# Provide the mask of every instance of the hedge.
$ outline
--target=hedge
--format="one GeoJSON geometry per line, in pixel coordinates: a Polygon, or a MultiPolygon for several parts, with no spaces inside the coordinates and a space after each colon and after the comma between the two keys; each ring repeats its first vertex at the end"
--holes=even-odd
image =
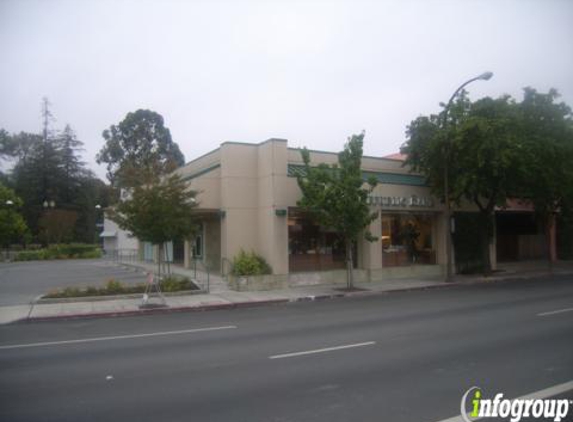
{"type": "Polygon", "coordinates": [[[34,250],[19,251],[15,257],[15,261],[47,260],[60,259],[82,259],[101,258],[101,250],[97,245],[85,244],[63,244],[59,245],[51,245],[47,248],[34,250]]]}

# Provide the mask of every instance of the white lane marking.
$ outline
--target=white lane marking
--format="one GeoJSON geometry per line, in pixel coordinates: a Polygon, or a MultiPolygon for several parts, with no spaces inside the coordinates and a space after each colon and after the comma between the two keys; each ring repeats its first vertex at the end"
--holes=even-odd
{"type": "Polygon", "coordinates": [[[62,345],[77,344],[94,342],[105,341],[131,339],[162,336],[188,334],[193,333],[232,329],[238,328],[236,326],[224,326],[220,327],[211,327],[183,330],[149,333],[128,335],[101,337],[91,338],[70,340],[56,341],[22,344],[6,345],[0,346],[0,350],[17,349],[22,348],[41,347],[45,346],[62,345]]]}
{"type": "Polygon", "coordinates": [[[537,316],[546,316],[558,314],[568,312],[573,312],[573,308],[567,308],[565,309],[557,310],[553,311],[545,312],[537,314],[537,316]]]}
{"type": "Polygon", "coordinates": [[[282,354],[271,356],[270,355],[269,359],[280,359],[285,358],[296,357],[306,355],[321,353],[346,349],[368,346],[376,344],[376,341],[370,341],[368,342],[358,343],[354,344],[344,345],[326,348],[298,352],[282,354]]]}
{"type": "MultiPolygon", "coordinates": [[[[544,399],[556,396],[560,394],[568,391],[573,390],[573,381],[569,381],[562,384],[560,384],[541,390],[522,396],[518,397],[512,400],[531,400],[544,399]]],[[[461,415],[442,420],[435,422],[465,422],[461,415]]],[[[473,417],[472,421],[484,419],[485,418],[477,418],[473,417]]]]}

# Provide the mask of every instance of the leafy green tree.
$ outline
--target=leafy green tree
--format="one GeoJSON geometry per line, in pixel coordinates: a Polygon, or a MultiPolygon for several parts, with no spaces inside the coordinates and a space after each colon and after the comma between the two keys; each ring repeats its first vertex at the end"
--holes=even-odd
{"type": "Polygon", "coordinates": [[[298,206],[310,213],[319,224],[329,228],[335,229],[344,241],[346,252],[347,284],[348,289],[353,289],[353,245],[363,233],[368,241],[375,241],[367,229],[368,225],[378,216],[372,213],[367,202],[368,197],[378,182],[372,178],[365,182],[361,170],[361,162],[363,154],[363,145],[364,133],[350,137],[343,150],[338,155],[338,164],[330,166],[322,163],[315,167],[311,166],[310,155],[309,151],[305,148],[301,152],[305,168],[303,173],[296,177],[303,196],[298,202],[298,206]]]}
{"type": "Polygon", "coordinates": [[[85,177],[94,176],[85,168],[85,164],[81,159],[79,155],[83,148],[83,142],[77,139],[76,134],[68,123],[64,129],[54,140],[55,145],[58,151],[60,157],[59,169],[61,173],[61,183],[62,188],[61,197],[64,204],[72,204],[77,194],[82,182],[85,177]]]}
{"type": "Polygon", "coordinates": [[[159,274],[161,271],[161,263],[165,248],[165,243],[177,239],[190,239],[197,229],[197,222],[193,211],[196,206],[196,191],[188,190],[184,181],[177,175],[172,175],[161,179],[152,184],[140,185],[131,188],[129,198],[119,202],[114,209],[110,211],[110,216],[121,228],[130,232],[141,241],[146,241],[158,245],[160,253],[158,262],[159,274]]]}
{"type": "Polygon", "coordinates": [[[24,219],[18,210],[22,207],[23,202],[13,191],[0,183],[0,240],[3,247],[9,247],[11,243],[21,242],[24,240],[24,236],[29,232],[24,219]]]}
{"type": "MultiPolygon", "coordinates": [[[[38,137],[38,142],[31,145],[30,149],[27,153],[25,159],[19,159],[13,169],[11,174],[16,192],[23,200],[26,205],[23,209],[23,213],[32,231],[37,234],[39,230],[38,221],[42,214],[44,200],[53,201],[59,206],[63,200],[60,194],[63,185],[62,178],[60,155],[54,144],[50,141],[45,143],[38,137]]],[[[28,140],[33,136],[25,136],[28,140]]]]}
{"type": "MultiPolygon", "coordinates": [[[[555,221],[555,215],[560,214],[562,221],[571,220],[573,207],[573,115],[570,107],[563,102],[557,103],[559,96],[557,91],[552,89],[547,94],[539,93],[531,88],[525,88],[523,101],[519,105],[521,124],[521,135],[525,142],[525,150],[527,154],[527,172],[523,174],[522,184],[523,188],[522,196],[530,200],[533,204],[537,213],[545,224],[546,230],[546,240],[550,240],[549,233],[555,221]]],[[[546,250],[550,252],[550,243],[546,250]]]]}
{"type": "Polygon", "coordinates": [[[509,95],[494,99],[487,97],[471,103],[463,92],[445,117],[443,111],[439,115],[421,116],[410,124],[407,131],[407,140],[400,151],[407,156],[404,164],[425,175],[434,193],[444,199],[444,173],[445,157],[449,157],[448,172],[450,200],[459,205],[464,200],[475,204],[479,210],[482,259],[485,273],[490,273],[489,246],[493,235],[495,208],[505,207],[509,198],[520,198],[532,201],[537,211],[543,214],[554,213],[571,196],[570,169],[567,163],[571,163],[570,110],[563,104],[553,104],[556,94],[553,90],[548,94],[537,94],[534,90],[526,89],[523,101],[517,104],[509,95]]]}
{"type": "MultiPolygon", "coordinates": [[[[5,131],[0,131],[0,158],[14,162],[11,172],[1,178],[12,186],[25,205],[22,210],[27,223],[34,235],[47,239],[46,233],[59,233],[56,229],[47,230],[46,226],[54,226],[48,222],[62,220],[67,223],[75,221],[71,237],[74,241],[93,242],[95,237],[96,205],[106,206],[108,194],[104,184],[96,178],[92,172],[88,170],[80,157],[83,145],[69,125],[59,132],[51,128],[51,123],[54,119],[50,110],[50,103],[45,97],[42,102],[42,111],[43,125],[41,134],[21,132],[17,134],[10,134],[5,131]],[[65,210],[66,218],[48,218],[43,205],[44,201],[55,202],[57,210],[65,210]],[[69,218],[74,213],[76,218],[69,218]]],[[[65,229],[66,235],[58,235],[55,237],[70,239],[69,230],[65,229]]]]}
{"type": "Polygon", "coordinates": [[[169,129],[164,126],[164,120],[162,116],[154,111],[140,109],[134,112],[130,112],[118,125],[113,125],[102,133],[106,143],[97,156],[97,163],[107,163],[108,178],[114,187],[130,187],[147,182],[155,177],[168,174],[176,168],[184,164],[184,157],[178,146],[172,139],[169,129]]]}
{"type": "Polygon", "coordinates": [[[497,99],[485,98],[472,103],[463,92],[452,106],[446,116],[442,113],[428,117],[422,116],[413,121],[407,129],[407,140],[400,151],[407,156],[404,165],[409,165],[412,170],[424,174],[435,195],[444,198],[444,181],[445,167],[447,163],[449,186],[449,200],[459,205],[461,201],[467,201],[477,206],[482,227],[480,240],[484,270],[487,274],[492,271],[489,256],[489,245],[493,236],[495,208],[506,206],[507,199],[514,195],[525,170],[523,151],[523,141],[519,135],[519,121],[516,104],[508,95],[497,99]]]}

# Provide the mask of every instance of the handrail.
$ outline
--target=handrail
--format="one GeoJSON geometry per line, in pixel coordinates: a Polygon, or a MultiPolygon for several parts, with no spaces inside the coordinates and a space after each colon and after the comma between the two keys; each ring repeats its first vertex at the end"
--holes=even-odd
{"type": "Polygon", "coordinates": [[[192,262],[193,278],[197,281],[201,281],[197,275],[197,264],[199,263],[201,266],[199,273],[203,272],[206,276],[206,290],[208,294],[210,291],[210,269],[208,265],[200,259],[197,257],[192,257],[192,262]]]}

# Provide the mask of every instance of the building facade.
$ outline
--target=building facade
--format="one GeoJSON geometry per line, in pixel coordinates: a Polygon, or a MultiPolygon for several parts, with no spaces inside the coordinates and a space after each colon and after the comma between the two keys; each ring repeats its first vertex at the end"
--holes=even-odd
{"type": "MultiPolygon", "coordinates": [[[[226,274],[234,257],[242,250],[253,251],[265,258],[272,268],[274,275],[288,278],[291,283],[304,280],[318,282],[344,280],[344,247],[337,235],[328,229],[315,224],[310,217],[296,206],[301,194],[295,177],[304,169],[300,149],[289,148],[286,140],[271,139],[259,144],[225,142],[217,149],[186,164],[177,171],[187,182],[190,188],[197,191],[198,211],[202,224],[200,239],[193,244],[184,242],[184,264],[188,266],[194,250],[200,250],[200,259],[213,270],[226,274]]],[[[387,277],[442,274],[446,262],[445,245],[446,229],[444,207],[431,193],[422,176],[410,173],[399,159],[363,157],[362,167],[365,178],[373,176],[380,182],[370,197],[370,204],[377,217],[370,226],[370,232],[379,240],[372,242],[361,239],[356,246],[355,262],[357,279],[375,281],[387,277]]],[[[310,151],[312,165],[323,163],[332,164],[337,162],[337,153],[310,151]]]]}

